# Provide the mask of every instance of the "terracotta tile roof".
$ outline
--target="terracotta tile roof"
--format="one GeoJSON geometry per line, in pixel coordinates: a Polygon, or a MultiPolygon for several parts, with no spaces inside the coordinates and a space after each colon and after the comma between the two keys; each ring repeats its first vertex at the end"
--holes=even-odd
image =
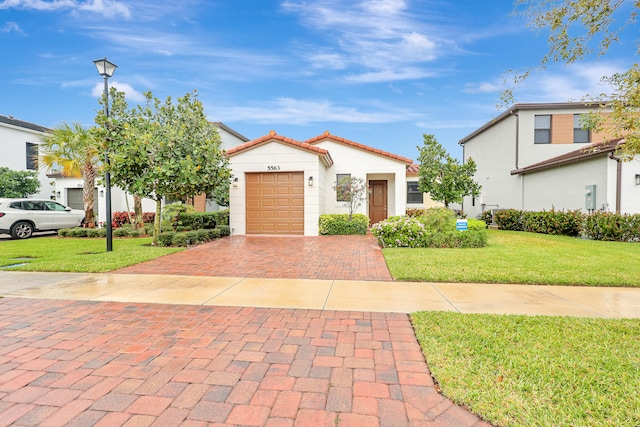
{"type": "Polygon", "coordinates": [[[511,171],[511,175],[522,174],[564,165],[570,163],[577,162],[589,158],[609,153],[613,153],[618,147],[619,145],[624,144],[624,139],[619,138],[604,142],[593,143],[576,150],[521,168],[511,171]]]}
{"type": "Polygon", "coordinates": [[[369,152],[393,159],[410,165],[413,163],[413,160],[394,154],[381,150],[356,142],[340,137],[333,135],[331,135],[329,131],[325,131],[323,134],[305,141],[303,142],[310,144],[316,144],[322,141],[326,140],[330,140],[363,150],[369,152]]]}
{"type": "Polygon", "coordinates": [[[313,145],[276,134],[275,130],[271,130],[269,134],[259,138],[252,140],[240,145],[227,150],[228,157],[231,157],[240,153],[260,146],[272,141],[277,141],[321,156],[328,166],[332,165],[333,161],[329,153],[329,151],[313,145]]]}
{"type": "Polygon", "coordinates": [[[420,165],[416,164],[412,164],[407,166],[407,176],[418,176],[419,172],[420,165]]]}

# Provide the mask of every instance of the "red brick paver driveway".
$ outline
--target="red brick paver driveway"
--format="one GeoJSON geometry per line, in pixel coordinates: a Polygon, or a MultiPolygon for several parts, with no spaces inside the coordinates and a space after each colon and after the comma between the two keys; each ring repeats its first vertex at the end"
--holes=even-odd
{"type": "Polygon", "coordinates": [[[381,250],[373,236],[256,236],[245,235],[227,237],[180,252],[116,271],[131,274],[171,274],[205,276],[310,279],[343,280],[363,280],[392,281],[381,250]]]}
{"type": "Polygon", "coordinates": [[[446,426],[489,426],[437,393],[407,316],[398,314],[116,303],[0,298],[0,426],[177,426],[446,426]]]}

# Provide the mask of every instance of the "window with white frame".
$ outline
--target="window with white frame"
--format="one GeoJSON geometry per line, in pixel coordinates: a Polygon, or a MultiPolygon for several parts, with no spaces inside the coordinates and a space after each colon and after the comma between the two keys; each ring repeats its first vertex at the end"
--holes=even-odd
{"type": "MultiPolygon", "coordinates": [[[[351,174],[336,174],[336,187],[340,186],[342,181],[351,177],[351,174]]],[[[348,202],[345,198],[344,192],[340,191],[337,187],[336,192],[336,201],[339,202],[348,202]]]]}
{"type": "Polygon", "coordinates": [[[423,192],[419,190],[417,181],[408,181],[407,184],[407,204],[423,204],[423,192]]]}

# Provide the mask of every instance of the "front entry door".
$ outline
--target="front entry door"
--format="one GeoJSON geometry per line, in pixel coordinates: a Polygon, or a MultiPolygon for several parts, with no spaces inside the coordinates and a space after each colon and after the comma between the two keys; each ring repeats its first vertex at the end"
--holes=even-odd
{"type": "Polygon", "coordinates": [[[370,223],[374,224],[387,218],[387,180],[371,180],[369,183],[371,191],[369,199],[369,213],[370,223]]]}

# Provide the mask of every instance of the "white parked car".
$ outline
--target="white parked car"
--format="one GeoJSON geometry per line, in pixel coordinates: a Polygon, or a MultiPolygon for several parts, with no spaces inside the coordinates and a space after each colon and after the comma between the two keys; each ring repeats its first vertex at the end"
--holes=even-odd
{"type": "Polygon", "coordinates": [[[31,237],[34,231],[56,230],[64,228],[71,228],[81,225],[85,217],[85,212],[81,210],[72,209],[60,203],[50,200],[22,199],[0,199],[0,233],[10,233],[14,239],[25,239],[31,237]]]}

